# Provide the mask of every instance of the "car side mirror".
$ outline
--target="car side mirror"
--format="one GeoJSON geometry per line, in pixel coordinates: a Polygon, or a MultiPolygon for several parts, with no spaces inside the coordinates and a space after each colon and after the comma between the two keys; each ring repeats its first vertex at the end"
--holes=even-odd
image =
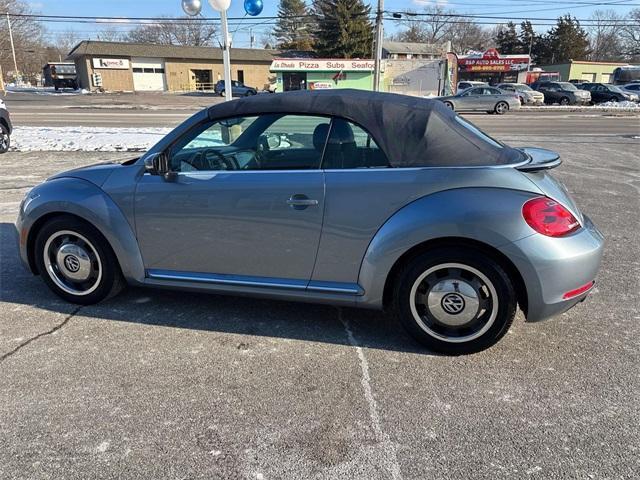
{"type": "Polygon", "coordinates": [[[267,144],[269,148],[270,149],[274,149],[280,147],[281,143],[281,139],[280,135],[268,135],[267,138],[267,144]]]}
{"type": "Polygon", "coordinates": [[[145,158],[144,162],[145,170],[148,173],[152,175],[161,175],[166,181],[174,181],[177,177],[177,172],[171,171],[170,166],[169,157],[166,152],[157,152],[145,158]]]}

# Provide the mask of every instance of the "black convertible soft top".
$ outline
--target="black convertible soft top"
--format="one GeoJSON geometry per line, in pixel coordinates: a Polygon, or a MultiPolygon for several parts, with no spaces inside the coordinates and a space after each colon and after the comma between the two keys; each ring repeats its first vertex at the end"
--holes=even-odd
{"type": "Polygon", "coordinates": [[[502,144],[492,139],[437,100],[394,94],[351,89],[330,89],[332,90],[298,91],[273,94],[263,94],[222,103],[209,108],[209,118],[213,120],[238,116],[248,116],[279,113],[316,115],[341,117],[356,123],[369,132],[387,156],[394,167],[442,166],[488,166],[520,163],[526,159],[522,152],[502,144]]]}

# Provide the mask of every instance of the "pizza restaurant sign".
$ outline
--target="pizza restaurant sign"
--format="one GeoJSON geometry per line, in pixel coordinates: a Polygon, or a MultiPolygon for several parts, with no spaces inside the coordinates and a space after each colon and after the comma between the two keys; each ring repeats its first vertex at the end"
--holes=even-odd
{"type": "Polygon", "coordinates": [[[483,71],[492,72],[515,71],[526,70],[530,60],[529,56],[523,56],[511,55],[501,56],[496,49],[490,49],[481,54],[458,57],[458,63],[459,71],[464,72],[478,72],[483,71]]]}
{"type": "Polygon", "coordinates": [[[374,60],[328,59],[319,60],[313,59],[274,59],[269,70],[273,72],[290,71],[373,71],[374,67],[374,60]]]}

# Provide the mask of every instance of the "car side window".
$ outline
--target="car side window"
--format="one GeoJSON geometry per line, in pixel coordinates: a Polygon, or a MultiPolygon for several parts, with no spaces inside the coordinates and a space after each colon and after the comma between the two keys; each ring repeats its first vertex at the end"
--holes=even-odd
{"type": "Polygon", "coordinates": [[[495,95],[499,95],[501,94],[500,90],[492,88],[487,89],[485,90],[489,90],[490,93],[488,94],[495,95]]]}
{"type": "Polygon", "coordinates": [[[169,153],[172,170],[179,172],[210,171],[290,170],[319,169],[322,155],[330,125],[330,119],[325,117],[277,114],[267,114],[259,116],[239,117],[207,122],[189,132],[174,144],[169,153]]]}
{"type": "Polygon", "coordinates": [[[324,153],[322,168],[327,169],[383,168],[390,166],[388,158],[370,134],[357,124],[340,118],[334,118],[331,125],[331,129],[324,153]]]}

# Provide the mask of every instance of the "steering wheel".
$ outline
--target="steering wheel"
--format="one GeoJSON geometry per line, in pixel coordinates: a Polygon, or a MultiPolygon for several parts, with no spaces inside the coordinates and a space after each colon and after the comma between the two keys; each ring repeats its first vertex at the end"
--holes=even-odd
{"type": "Polygon", "coordinates": [[[234,157],[227,157],[216,149],[210,148],[205,148],[207,149],[200,150],[194,157],[192,162],[189,162],[198,170],[238,170],[238,165],[234,157]],[[213,154],[216,158],[211,159],[209,154],[213,154]]]}

